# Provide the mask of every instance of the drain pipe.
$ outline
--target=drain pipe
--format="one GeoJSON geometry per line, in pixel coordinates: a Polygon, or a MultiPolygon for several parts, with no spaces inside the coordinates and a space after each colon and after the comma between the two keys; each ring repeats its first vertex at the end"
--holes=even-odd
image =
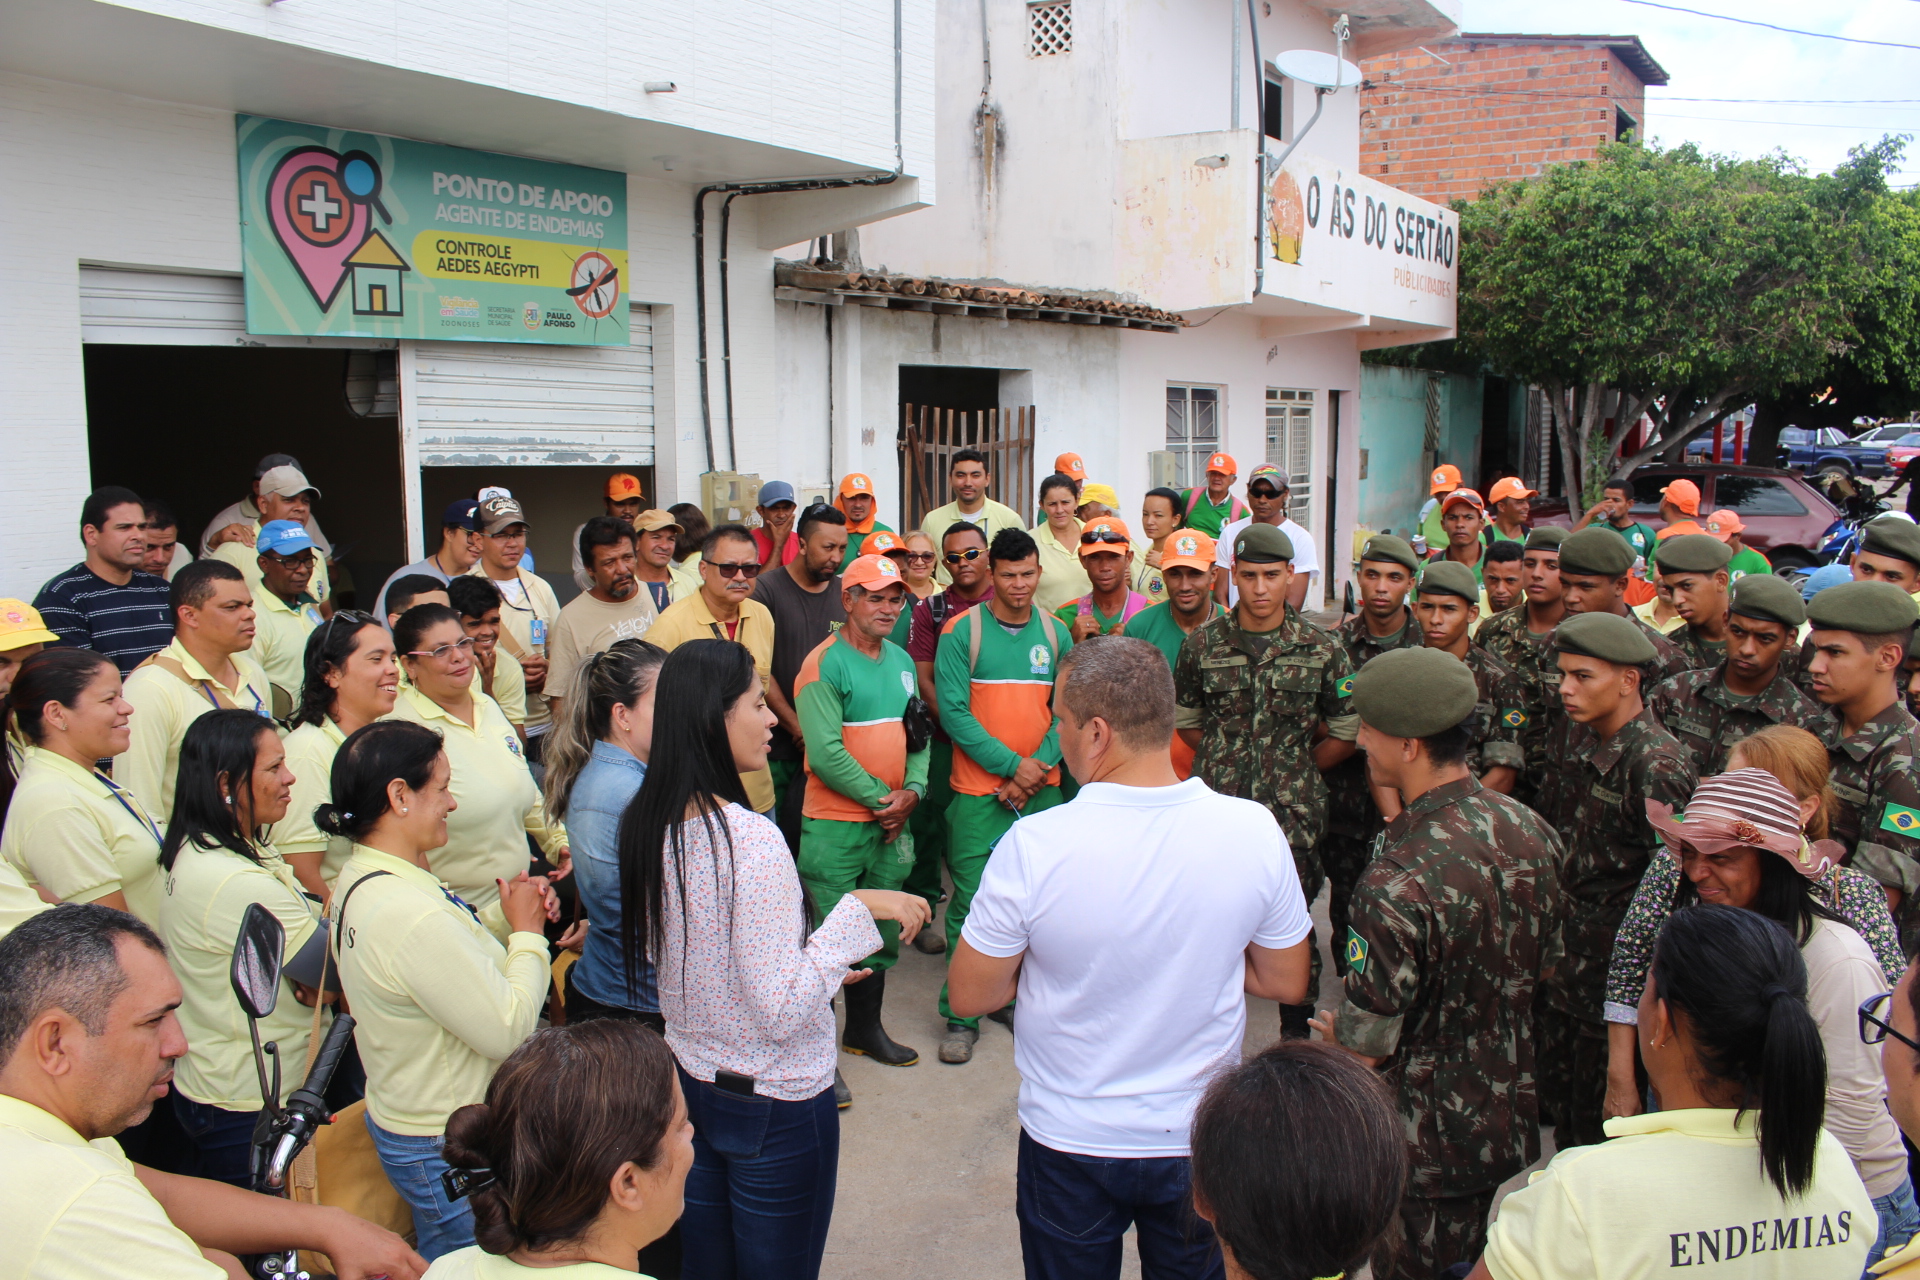
{"type": "Polygon", "coordinates": [[[1253,301],[1257,301],[1264,288],[1265,231],[1266,211],[1267,155],[1264,129],[1265,115],[1265,96],[1268,91],[1261,49],[1256,0],[1247,0],[1247,11],[1256,90],[1255,128],[1258,141],[1259,162],[1256,166],[1254,190],[1255,216],[1255,250],[1256,284],[1253,301]]]}

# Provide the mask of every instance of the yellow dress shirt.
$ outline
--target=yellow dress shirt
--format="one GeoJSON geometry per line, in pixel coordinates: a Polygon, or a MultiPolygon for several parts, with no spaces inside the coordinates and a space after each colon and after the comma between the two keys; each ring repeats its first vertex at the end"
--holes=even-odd
{"type": "Polygon", "coordinates": [[[164,833],[151,812],[134,793],[98,772],[46,749],[29,749],[0,837],[0,854],[31,887],[42,888],[61,901],[92,902],[115,891],[123,892],[131,912],[150,925],[157,925],[163,892],[157,858],[164,833]]]}
{"type": "Polygon", "coordinates": [[[272,830],[273,844],[284,855],[324,852],[321,871],[323,883],[331,884],[352,850],[351,841],[321,832],[314,823],[314,813],[320,804],[331,802],[330,777],[334,757],[345,736],[336,724],[325,718],[318,724],[301,724],[284,739],[285,765],[294,776],[288,813],[272,830]]]}
{"type": "MultiPolygon", "coordinates": [[[[181,743],[188,726],[201,715],[218,707],[204,686],[217,683],[177,639],[160,653],[179,662],[195,683],[189,685],[155,664],[138,668],[126,678],[124,696],[135,708],[130,725],[131,740],[128,750],[114,760],[115,780],[146,802],[163,828],[170,816],[181,743]]],[[[257,662],[244,651],[231,655],[241,683],[237,689],[221,688],[233,704],[269,717],[273,704],[269,679],[257,662]]]]}
{"type": "Polygon", "coordinates": [[[40,898],[12,862],[0,856],[0,939],[4,937],[24,921],[53,906],[40,898]]]}
{"type": "Polygon", "coordinates": [[[537,1028],[551,983],[546,939],[538,933],[510,933],[504,946],[470,911],[453,900],[436,876],[403,859],[357,844],[337,881],[335,904],[341,978],[357,1021],[356,1040],[368,1077],[368,1114],[383,1130],[404,1135],[439,1136],[453,1110],[482,1100],[497,1065],[537,1028]]]}
{"type": "Polygon", "coordinates": [[[265,672],[272,686],[283,693],[288,715],[298,707],[304,678],[305,651],[309,635],[323,622],[317,605],[304,603],[295,608],[259,584],[253,588],[256,628],[254,643],[248,654],[265,672]]]}
{"type": "MultiPolygon", "coordinates": [[[[657,620],[645,638],[669,652],[688,641],[698,639],[732,639],[749,649],[764,688],[770,679],[773,648],[774,620],[768,607],[751,598],[741,601],[739,625],[731,638],[724,627],[716,621],[701,592],[672,604],[657,620]]],[[[775,796],[770,769],[764,769],[741,775],[751,807],[758,813],[766,813],[774,806],[775,796]]]]}

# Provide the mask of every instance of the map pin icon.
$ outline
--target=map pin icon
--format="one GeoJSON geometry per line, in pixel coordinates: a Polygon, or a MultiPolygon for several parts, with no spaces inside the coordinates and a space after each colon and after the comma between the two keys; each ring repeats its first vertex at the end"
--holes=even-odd
{"type": "Polygon", "coordinates": [[[367,205],[353,196],[341,174],[342,156],[328,148],[304,147],[288,153],[273,169],[268,187],[267,202],[269,220],[276,237],[319,309],[328,310],[346,274],[346,263],[371,231],[372,217],[367,205]]]}

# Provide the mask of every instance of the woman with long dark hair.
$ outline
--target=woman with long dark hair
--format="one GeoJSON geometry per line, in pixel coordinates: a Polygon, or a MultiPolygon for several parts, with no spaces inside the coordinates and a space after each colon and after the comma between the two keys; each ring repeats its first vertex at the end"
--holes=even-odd
{"type": "Polygon", "coordinates": [[[408,678],[389,718],[422,724],[441,735],[451,767],[457,816],[451,818],[446,845],[434,853],[433,870],[459,894],[485,911],[497,901],[494,882],[526,873],[530,867],[527,839],[530,835],[563,876],[570,860],[565,828],[548,817],[518,734],[496,702],[478,689],[474,678],[473,639],[466,635],[459,614],[445,604],[416,605],[400,617],[393,628],[393,642],[408,678]]]}
{"type": "Polygon", "coordinates": [[[628,987],[637,984],[644,956],[654,960],[663,1017],[696,1133],[683,1236],[687,1276],[695,1280],[772,1276],[808,1280],[818,1274],[831,1216],[838,1157],[838,1116],[832,1093],[835,1047],[831,998],[841,985],[867,975],[848,967],[880,948],[876,919],[898,920],[908,941],[930,917],[924,899],[896,891],[858,890],[843,896],[809,935],[804,894],[786,842],[773,822],[749,809],[740,775],[764,768],[773,724],[750,652],[732,641],[695,639],[670,652],[657,679],[651,764],[620,826],[621,940],[628,987]]]}
{"type": "Polygon", "coordinates": [[[99,770],[95,762],[120,755],[129,748],[132,705],[123,697],[121,676],[111,660],[90,650],[60,647],[43,651],[23,663],[8,694],[6,720],[29,746],[0,833],[0,853],[29,884],[60,902],[96,903],[130,912],[151,925],[158,921],[162,889],[158,858],[163,835],[145,801],[99,770]]]}
{"type": "Polygon", "coordinates": [[[637,983],[629,983],[620,945],[621,898],[618,830],[622,815],[644,781],[651,750],[656,682],[667,652],[643,639],[627,639],[585,659],[573,684],[575,695],[565,701],[561,720],[553,725],[545,751],[544,797],[549,815],[566,822],[574,855],[575,889],[590,924],[580,958],[566,971],[565,1005],[569,1022],[608,1016],[640,1019],[663,1032],[652,964],[641,956],[637,983]]]}
{"type": "Polygon", "coordinates": [[[470,1205],[452,1198],[441,1179],[448,1166],[440,1150],[449,1115],[481,1099],[497,1067],[537,1026],[551,984],[544,924],[549,914],[545,890],[525,873],[495,882],[494,893],[508,931],[504,946],[469,903],[447,890],[430,866],[430,855],[447,843],[449,814],[456,809],[448,760],[436,732],[407,721],[381,721],[358,730],[341,745],[333,764],[330,801],[315,816],[321,831],[348,839],[354,848],[335,883],[332,932],[343,987],[357,1021],[356,1039],[367,1075],[367,1122],[384,1170],[412,1211],[419,1253],[428,1260],[474,1243],[470,1205]]]}
{"type": "Polygon", "coordinates": [[[330,775],[335,752],[350,734],[394,711],[400,675],[394,662],[392,636],[373,615],[343,609],[312,632],[306,644],[303,683],[291,733],[285,738],[288,766],[296,778],[287,817],[275,831],[275,844],[308,892],[324,898],[350,852],[350,841],[326,836],[313,824],[316,808],[330,800],[330,775]]]}
{"type": "Polygon", "coordinates": [[[266,833],[286,813],[293,780],[275,727],[250,710],[211,710],[189,725],[182,743],[171,818],[159,858],[166,882],[157,925],[184,993],[178,1016],[190,1050],[177,1064],[171,1106],[196,1153],[194,1174],[248,1187],[250,1136],[263,1104],[246,1015],[235,998],[229,977],[236,939],[248,908],[257,902],[272,912],[285,931],[282,989],[271,1016],[257,1024],[262,1042],[277,1042],[283,1065],[282,1096],[298,1087],[313,1024],[314,990],[296,982],[296,973],[316,984],[325,938],[312,902],[266,833]]]}
{"type": "Polygon", "coordinates": [[[1672,1268],[1740,1259],[1740,1276],[1794,1280],[1852,1280],[1860,1275],[1875,1237],[1875,1209],[1843,1146],[1823,1129],[1827,1063],[1820,1030],[1807,1006],[1808,969],[1789,931],[1755,911],[1699,903],[1673,912],[1661,930],[1637,1022],[1641,1053],[1660,1111],[1606,1121],[1609,1142],[1563,1150],[1531,1184],[1505,1198],[1471,1280],[1543,1275],[1560,1277],[1666,1275],[1672,1268]]]}
{"type": "Polygon", "coordinates": [[[503,1063],[487,1089],[486,1101],[457,1110],[448,1122],[445,1151],[448,1163],[468,1176],[477,1245],[444,1257],[427,1273],[436,1280],[552,1275],[552,1268],[599,1264],[565,1273],[583,1279],[633,1272],[636,1256],[642,1269],[650,1270],[648,1246],[663,1237],[681,1214],[685,1181],[692,1162],[692,1129],[670,1054],[656,1033],[632,1022],[607,1019],[546,1029],[529,1038],[503,1063]]]}

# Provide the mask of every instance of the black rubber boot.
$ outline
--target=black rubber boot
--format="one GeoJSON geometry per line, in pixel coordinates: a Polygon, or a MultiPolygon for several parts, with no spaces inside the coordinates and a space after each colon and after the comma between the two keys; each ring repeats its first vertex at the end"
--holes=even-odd
{"type": "Polygon", "coordinates": [[[917,1050],[897,1043],[888,1036],[881,1021],[886,973],[882,971],[842,989],[846,1015],[842,1046],[846,1052],[868,1056],[884,1065],[901,1067],[914,1065],[920,1059],[917,1050]]]}
{"type": "Polygon", "coordinates": [[[1311,1039],[1311,1030],[1309,1020],[1315,1011],[1315,1006],[1310,1003],[1297,1005],[1279,1005],[1281,1034],[1282,1039],[1301,1040],[1311,1039]]]}

